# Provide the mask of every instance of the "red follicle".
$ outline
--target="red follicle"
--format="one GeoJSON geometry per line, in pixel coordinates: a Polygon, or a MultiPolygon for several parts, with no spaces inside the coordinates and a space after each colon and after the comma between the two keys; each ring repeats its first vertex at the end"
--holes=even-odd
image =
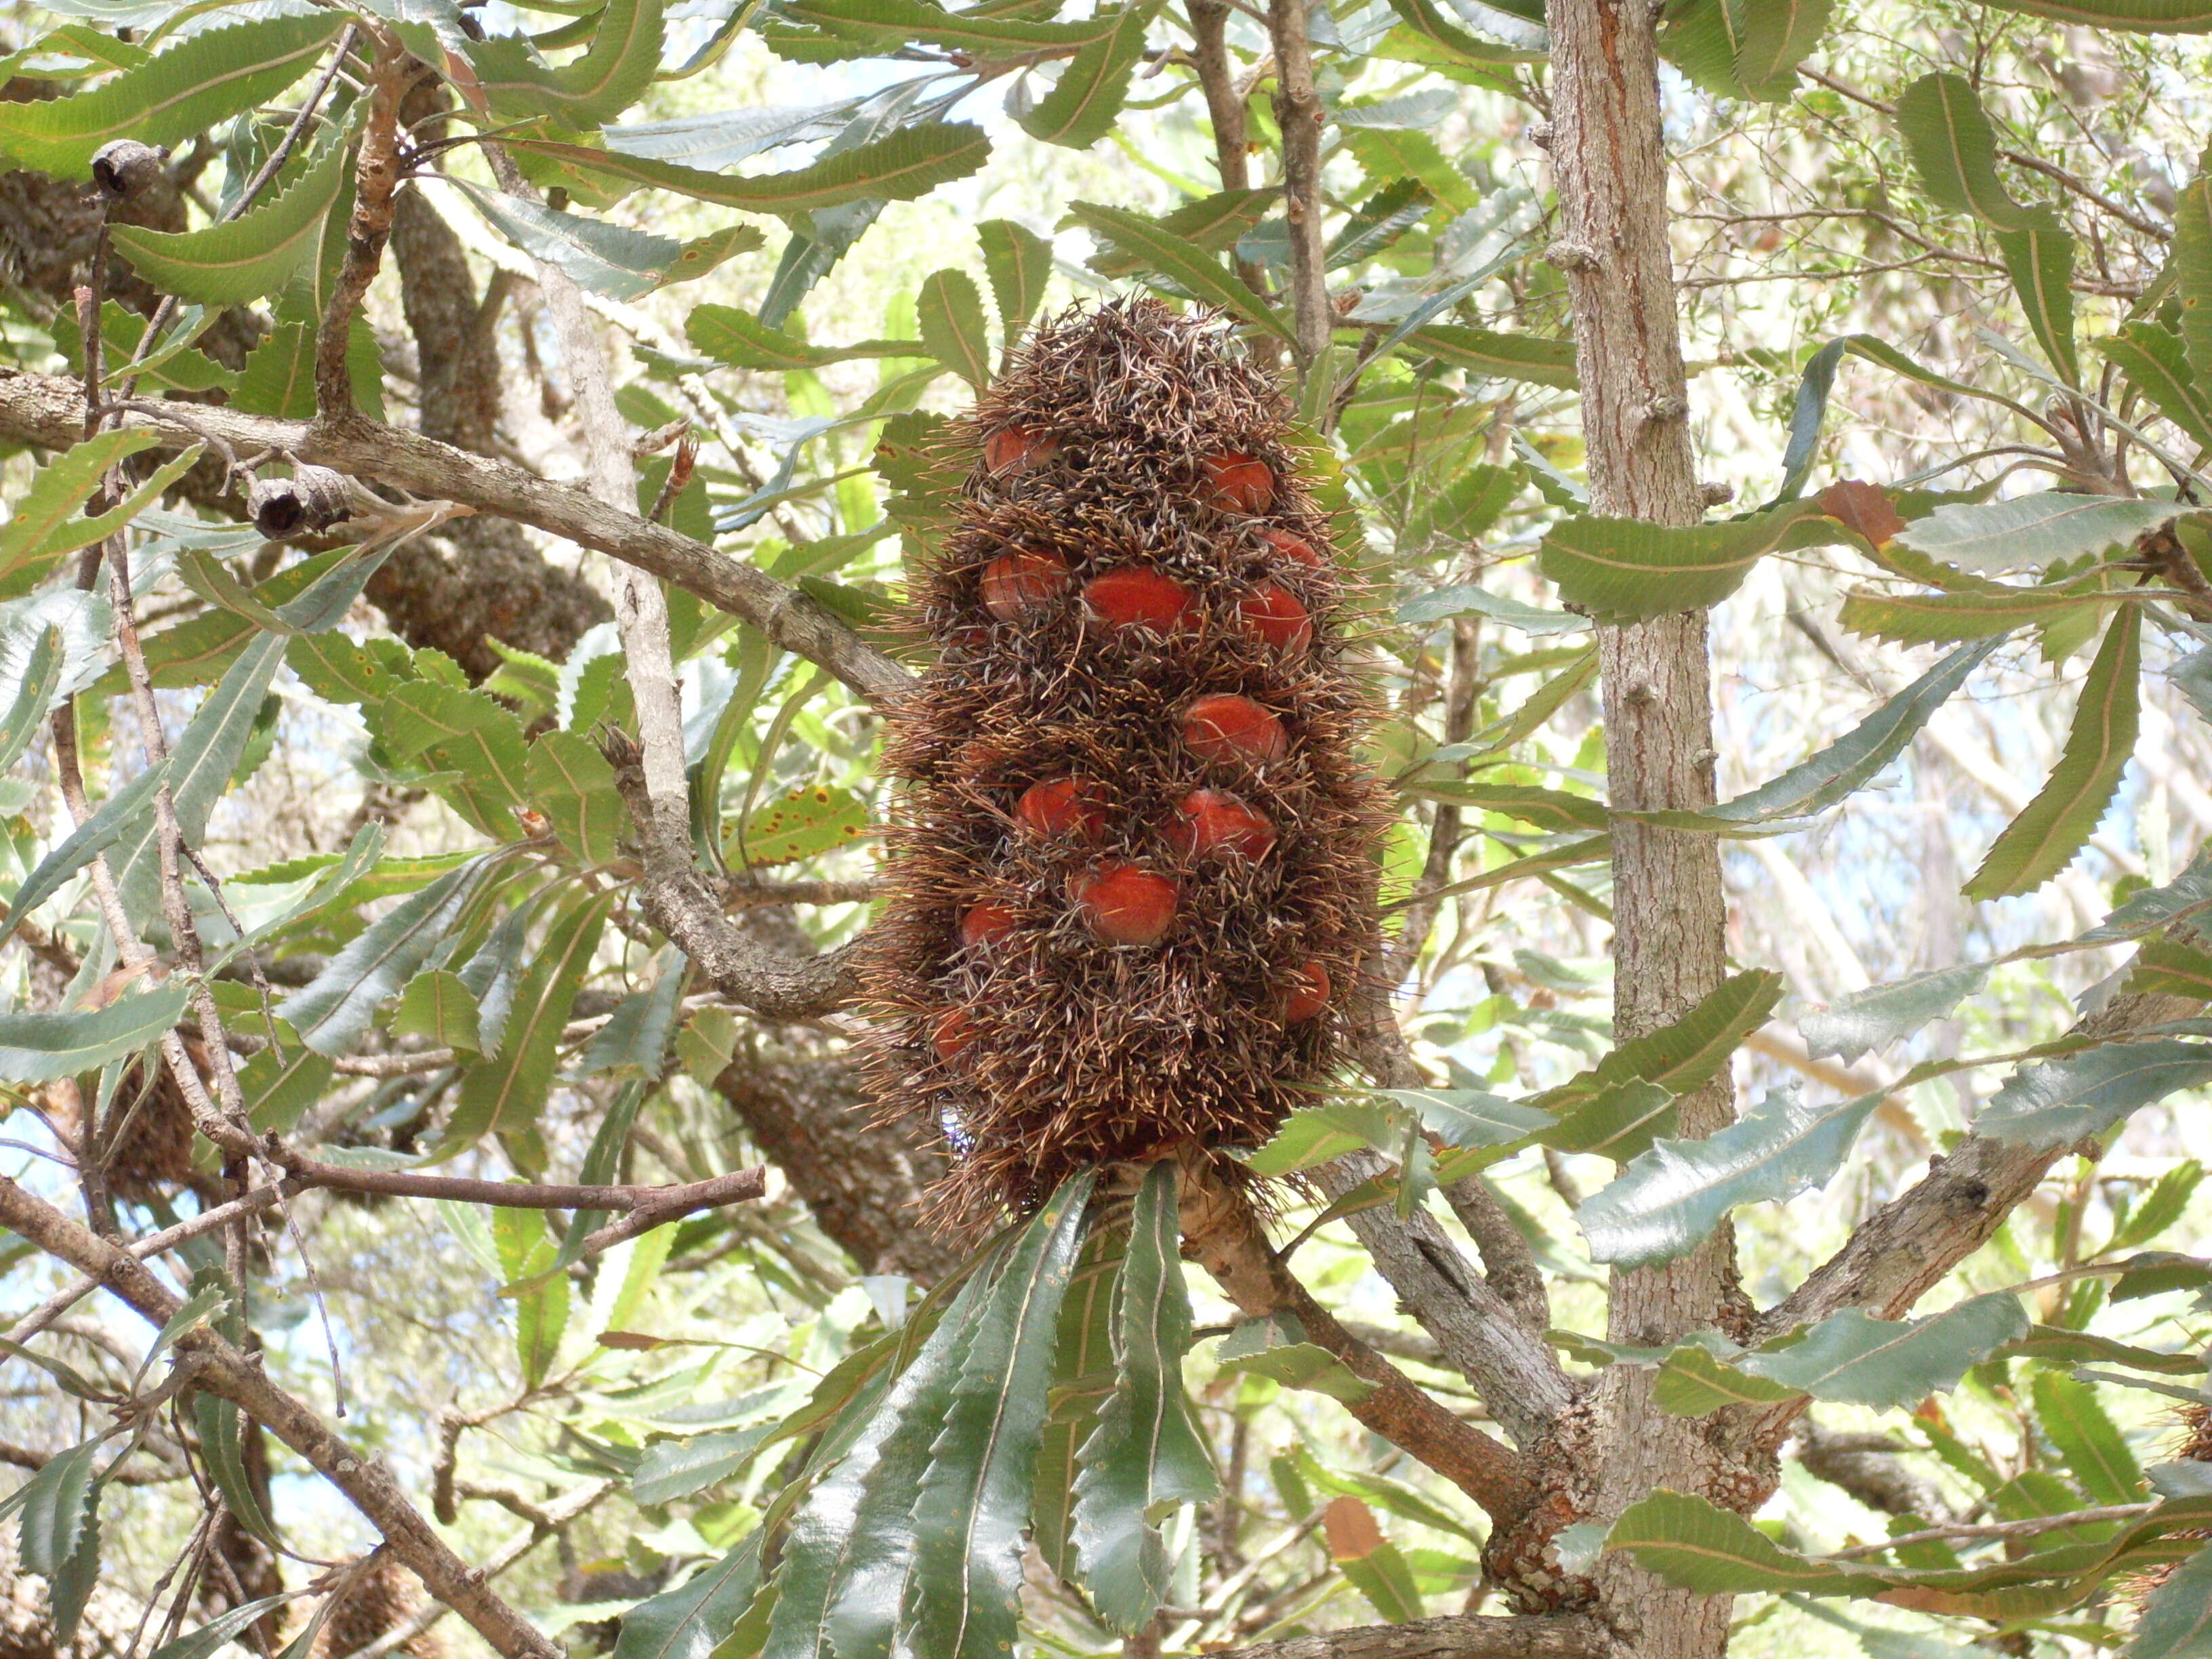
{"type": "Polygon", "coordinates": [[[1092,931],[1109,943],[1142,945],[1158,943],[1174,924],[1178,895],[1176,884],[1169,878],[1132,864],[1109,861],[1073,878],[1069,883],[1069,897],[1092,931]]]}
{"type": "Polygon", "coordinates": [[[1072,838],[1094,843],[1103,837],[1108,821],[1102,793],[1096,784],[1079,778],[1062,777],[1038,782],[1026,790],[1017,803],[1015,814],[1018,824],[1029,834],[1042,840],[1072,838]]]}
{"type": "Polygon", "coordinates": [[[1332,988],[1328,971],[1317,962],[1310,962],[1295,971],[1281,1005],[1283,1017],[1286,1024],[1298,1024],[1313,1018],[1323,1012],[1328,1005],[1332,988]]]}
{"type": "Polygon", "coordinates": [[[1059,441],[1037,427],[1018,423],[1000,428],[987,438],[984,447],[985,466],[996,476],[1018,475],[1044,464],[1059,452],[1059,441]]]}
{"type": "Polygon", "coordinates": [[[1280,760],[1288,751],[1288,734],[1276,715],[1249,699],[1238,696],[1216,694],[1198,698],[1187,707],[1181,722],[1185,745],[1200,760],[1215,764],[1258,764],[1280,760]]]}
{"type": "Polygon", "coordinates": [[[1270,819],[1235,795],[1222,790],[1201,788],[1187,794],[1176,806],[1176,816],[1164,832],[1168,843],[1185,857],[1197,857],[1218,851],[1256,861],[1273,847],[1277,838],[1270,819]]]}
{"type": "Polygon", "coordinates": [[[1306,607],[1291,592],[1272,580],[1262,580],[1243,595],[1239,603],[1239,622],[1244,631],[1276,650],[1291,654],[1304,651],[1313,639],[1313,627],[1306,607]]]}
{"type": "Polygon", "coordinates": [[[1105,572],[1085,585],[1082,600],[1091,617],[1115,628],[1143,627],[1162,634],[1172,632],[1189,619],[1193,596],[1184,585],[1154,570],[1136,566],[1105,572]]]}
{"type": "Polygon", "coordinates": [[[1206,496],[1210,504],[1227,511],[1255,514],[1267,512],[1273,501],[1275,482],[1273,471],[1263,461],[1248,454],[1230,453],[1206,455],[1200,460],[1206,480],[1206,496]]]}
{"type": "Polygon", "coordinates": [[[1010,623],[1043,609],[1061,593],[1072,580],[1072,572],[1066,562],[1056,554],[1024,547],[992,560],[984,569],[981,583],[983,605],[995,619],[1010,623]]]}
{"type": "Polygon", "coordinates": [[[1018,925],[1018,916],[1009,906],[986,901],[969,908],[962,917],[958,929],[963,947],[974,952],[994,950],[1012,937],[1018,925]]]}

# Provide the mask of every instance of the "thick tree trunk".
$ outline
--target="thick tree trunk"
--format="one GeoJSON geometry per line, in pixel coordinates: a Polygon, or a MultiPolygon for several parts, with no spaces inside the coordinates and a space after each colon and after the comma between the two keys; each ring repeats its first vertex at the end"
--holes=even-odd
{"type": "MultiPolygon", "coordinates": [[[[1686,526],[1700,517],[1667,235],[1667,178],[1650,0],[1550,0],[1553,104],[1552,144],[1563,228],[1548,257],[1565,272],[1572,301],[1592,509],[1599,514],[1686,526]]],[[[1723,894],[1716,841],[1617,821],[1614,826],[1615,1026],[1622,1042],[1670,1023],[1718,985],[1725,972],[1723,894]]],[[[1701,611],[1599,630],[1611,801],[1618,808],[1697,807],[1715,799],[1705,620],[1701,611]]],[[[1715,1423],[1671,1417],[1651,1400],[1652,1369],[1622,1366],[1606,1372],[1582,1418],[1563,1427],[1576,1466],[1572,1506],[1587,1517],[1607,1521],[1656,1486],[1694,1491],[1741,1507],[1762,1493],[1715,1423]]],[[[1655,1345],[1700,1328],[1740,1326],[1748,1311],[1736,1278],[1732,1230],[1724,1225],[1696,1252],[1666,1266],[1614,1276],[1609,1331],[1616,1341],[1655,1345]]],[[[1645,1659],[1693,1659],[1725,1651],[1731,1601],[1674,1590],[1612,1553],[1595,1569],[1600,1613],[1645,1659]]],[[[1680,1102],[1680,1133],[1707,1136],[1733,1118],[1732,1092],[1725,1077],[1680,1102]]]]}

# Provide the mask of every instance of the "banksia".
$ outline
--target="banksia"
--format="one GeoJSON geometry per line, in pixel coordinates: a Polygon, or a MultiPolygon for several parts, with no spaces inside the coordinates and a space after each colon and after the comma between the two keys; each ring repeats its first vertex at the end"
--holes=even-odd
{"type": "Polygon", "coordinates": [[[937,657],[895,714],[887,763],[907,786],[888,848],[886,902],[865,954],[864,979],[879,1018],[873,1075],[881,1103],[938,1130],[954,1154],[943,1206],[956,1223],[1030,1206],[1077,1168],[1182,1148],[1214,1156],[1260,1144],[1340,1065],[1348,1006],[1376,936],[1376,846],[1388,820],[1379,785],[1354,752],[1372,714],[1343,658],[1341,581],[1328,556],[1329,524],[1297,472],[1284,398],[1213,322],[1142,301],[1067,313],[1033,335],[960,432],[974,457],[954,530],[913,580],[911,622],[937,657]]]}

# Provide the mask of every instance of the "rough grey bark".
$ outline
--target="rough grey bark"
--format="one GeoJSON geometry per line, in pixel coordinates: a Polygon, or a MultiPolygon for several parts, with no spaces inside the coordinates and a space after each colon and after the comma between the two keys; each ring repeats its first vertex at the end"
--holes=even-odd
{"type": "MultiPolygon", "coordinates": [[[[1550,0],[1553,112],[1551,142],[1561,212],[1560,235],[1547,256],[1566,274],[1573,313],[1592,509],[1598,514],[1686,526],[1700,518],[1667,231],[1668,175],[1656,78],[1656,10],[1644,0],[1550,0]]],[[[1724,902],[1716,841],[1614,822],[1615,1028],[1621,1042],[1673,1022],[1725,976],[1724,902]]],[[[1617,808],[1698,807],[1715,799],[1705,617],[1698,611],[1599,631],[1611,802],[1617,808]]],[[[1734,1449],[1718,1421],[1677,1419],[1656,1406],[1651,1368],[1611,1367],[1561,1436],[1575,1472],[1569,1501],[1577,1513],[1606,1522],[1656,1486],[1693,1491],[1738,1509],[1763,1496],[1765,1484],[1734,1449]]],[[[1732,1230],[1725,1224],[1695,1252],[1667,1265],[1614,1275],[1608,1331],[1617,1341],[1656,1345],[1701,1328],[1741,1326],[1749,1313],[1736,1278],[1732,1230]]],[[[1725,1651],[1732,1601],[1671,1589],[1613,1553],[1593,1569],[1601,1616],[1646,1659],[1687,1659],[1725,1651]]],[[[1705,1137],[1733,1118],[1732,1091],[1725,1076],[1680,1102],[1680,1133],[1705,1137]]]]}

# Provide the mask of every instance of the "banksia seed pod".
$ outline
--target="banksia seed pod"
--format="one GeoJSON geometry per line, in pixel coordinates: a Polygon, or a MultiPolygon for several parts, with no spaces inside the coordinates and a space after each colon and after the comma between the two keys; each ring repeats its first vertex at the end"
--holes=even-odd
{"type": "Polygon", "coordinates": [[[1328,558],[1328,522],[1297,473],[1285,400],[1214,322],[1142,301],[1068,313],[1034,334],[963,425],[975,459],[952,532],[913,582],[911,621],[939,657],[894,714],[887,764],[907,784],[884,867],[889,896],[864,950],[863,979],[879,1019],[872,1072],[879,1102],[941,1132],[955,1157],[941,1202],[956,1224],[1033,1205],[1075,1169],[1183,1146],[1213,1154],[1258,1145],[1340,1064],[1343,1016],[1376,935],[1376,850],[1388,817],[1380,786],[1354,751],[1373,714],[1343,659],[1341,580],[1328,558]]]}

